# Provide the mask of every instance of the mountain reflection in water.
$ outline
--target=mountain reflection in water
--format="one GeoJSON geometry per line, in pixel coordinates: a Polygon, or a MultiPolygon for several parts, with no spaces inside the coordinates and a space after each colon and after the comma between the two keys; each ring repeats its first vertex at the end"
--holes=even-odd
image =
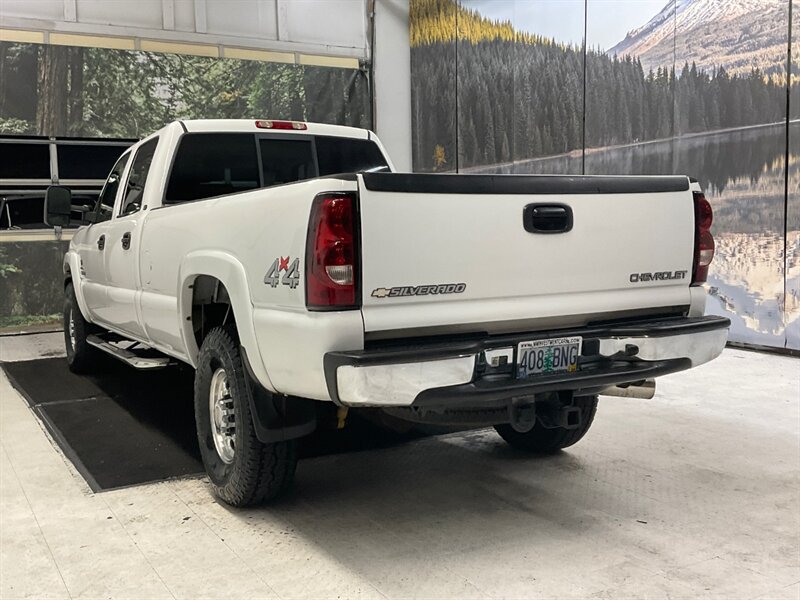
{"type": "MultiPolygon", "coordinates": [[[[791,126],[788,234],[784,261],[784,173],[785,127],[780,125],[706,134],[629,146],[586,150],[586,174],[684,174],[697,178],[714,209],[713,231],[717,244],[717,251],[708,280],[709,297],[707,312],[732,318],[730,341],[800,349],[800,182],[798,168],[800,161],[800,123],[794,122],[791,126]]],[[[582,158],[578,153],[573,155],[521,161],[510,164],[469,169],[471,173],[581,173],[582,158]]]]}

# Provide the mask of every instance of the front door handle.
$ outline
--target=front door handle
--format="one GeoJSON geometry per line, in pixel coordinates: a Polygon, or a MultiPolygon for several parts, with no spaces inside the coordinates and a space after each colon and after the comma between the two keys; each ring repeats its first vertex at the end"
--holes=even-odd
{"type": "Polygon", "coordinates": [[[103,233],[97,240],[97,246],[98,250],[103,250],[105,246],[105,236],[103,233]]]}
{"type": "Polygon", "coordinates": [[[122,237],[121,241],[122,247],[124,250],[128,250],[130,248],[131,240],[131,234],[130,232],[126,232],[122,237]]]}
{"type": "Polygon", "coordinates": [[[573,213],[571,207],[564,204],[530,204],[524,207],[523,218],[523,223],[525,230],[531,233],[542,233],[547,234],[562,233],[570,231],[573,226],[573,213]]]}

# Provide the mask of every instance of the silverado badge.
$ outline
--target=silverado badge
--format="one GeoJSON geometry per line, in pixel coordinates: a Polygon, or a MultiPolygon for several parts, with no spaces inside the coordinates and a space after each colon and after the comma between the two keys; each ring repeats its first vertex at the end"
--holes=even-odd
{"type": "Polygon", "coordinates": [[[459,294],[464,292],[466,288],[466,283],[458,283],[456,284],[441,284],[410,286],[400,286],[388,288],[378,288],[372,291],[371,296],[376,298],[397,297],[452,294],[459,294]]]}

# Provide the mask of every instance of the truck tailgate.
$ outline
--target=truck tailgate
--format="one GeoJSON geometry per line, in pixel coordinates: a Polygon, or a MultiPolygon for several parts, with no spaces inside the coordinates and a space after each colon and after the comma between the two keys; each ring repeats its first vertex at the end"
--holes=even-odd
{"type": "Polygon", "coordinates": [[[361,222],[362,294],[365,331],[417,335],[459,332],[504,332],[577,326],[593,321],[674,312],[689,304],[695,230],[692,192],[687,177],[602,177],[439,175],[374,173],[359,175],[359,206],[361,222]]]}

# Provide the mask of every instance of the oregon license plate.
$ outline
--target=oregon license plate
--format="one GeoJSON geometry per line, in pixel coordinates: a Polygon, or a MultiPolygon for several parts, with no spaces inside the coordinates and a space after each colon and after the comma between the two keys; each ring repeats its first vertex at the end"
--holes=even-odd
{"type": "Polygon", "coordinates": [[[518,345],[517,354],[517,378],[523,378],[543,374],[551,374],[565,372],[573,372],[577,370],[578,360],[581,350],[582,338],[578,336],[547,339],[523,342],[518,345]]]}

